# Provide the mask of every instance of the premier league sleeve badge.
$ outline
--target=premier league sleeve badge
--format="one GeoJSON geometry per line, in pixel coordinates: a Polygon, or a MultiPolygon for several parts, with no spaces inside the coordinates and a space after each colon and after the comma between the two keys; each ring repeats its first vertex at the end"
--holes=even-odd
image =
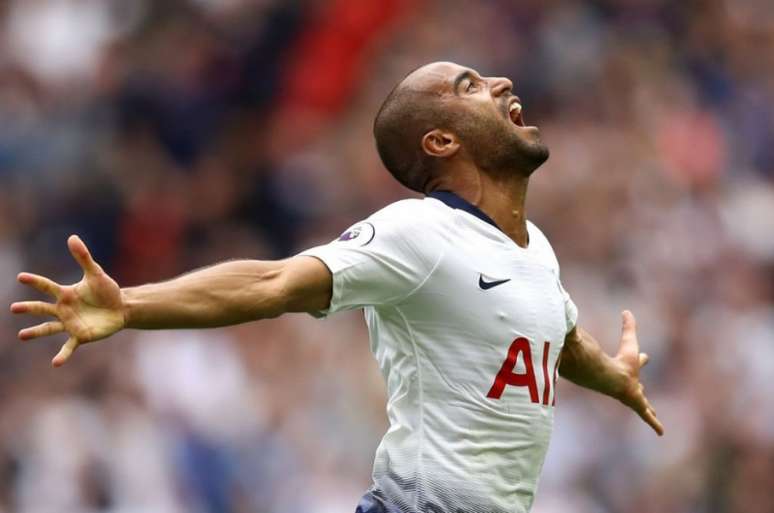
{"type": "Polygon", "coordinates": [[[356,246],[358,247],[367,245],[372,241],[375,235],[375,227],[369,222],[361,222],[354,225],[341,234],[338,239],[334,241],[337,245],[356,246]]]}

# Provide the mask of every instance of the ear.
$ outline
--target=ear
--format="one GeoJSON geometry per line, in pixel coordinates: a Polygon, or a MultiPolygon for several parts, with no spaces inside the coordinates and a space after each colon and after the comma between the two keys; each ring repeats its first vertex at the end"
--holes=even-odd
{"type": "Polygon", "coordinates": [[[422,148],[425,153],[431,156],[438,157],[449,157],[454,155],[459,150],[460,144],[458,138],[452,133],[438,129],[434,129],[424,135],[421,142],[422,148]]]}

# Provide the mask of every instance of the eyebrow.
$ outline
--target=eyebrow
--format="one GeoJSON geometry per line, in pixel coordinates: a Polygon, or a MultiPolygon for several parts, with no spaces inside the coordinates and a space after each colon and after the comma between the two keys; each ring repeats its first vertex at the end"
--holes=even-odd
{"type": "Polygon", "coordinates": [[[459,91],[458,89],[461,82],[467,78],[472,80],[474,77],[473,71],[467,70],[461,73],[455,78],[453,86],[453,90],[455,95],[459,95],[459,91]]]}

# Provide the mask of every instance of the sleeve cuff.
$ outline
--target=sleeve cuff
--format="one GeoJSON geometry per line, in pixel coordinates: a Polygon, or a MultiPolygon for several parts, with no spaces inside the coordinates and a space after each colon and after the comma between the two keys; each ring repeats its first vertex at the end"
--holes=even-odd
{"type": "Polygon", "coordinates": [[[308,313],[316,318],[324,318],[331,314],[336,313],[339,309],[341,294],[341,290],[340,281],[337,277],[337,273],[346,268],[346,264],[336,257],[334,252],[327,246],[318,246],[303,251],[295,256],[303,256],[315,258],[322,262],[328,269],[331,274],[332,284],[331,300],[327,309],[308,313]]]}

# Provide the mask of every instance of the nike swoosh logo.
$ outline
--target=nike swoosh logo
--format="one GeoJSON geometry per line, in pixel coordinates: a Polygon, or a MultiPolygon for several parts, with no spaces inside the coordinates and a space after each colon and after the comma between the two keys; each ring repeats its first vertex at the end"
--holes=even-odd
{"type": "Polygon", "coordinates": [[[483,290],[487,290],[505,283],[511,281],[511,279],[506,279],[491,281],[485,281],[482,274],[480,274],[478,285],[483,290]]]}

